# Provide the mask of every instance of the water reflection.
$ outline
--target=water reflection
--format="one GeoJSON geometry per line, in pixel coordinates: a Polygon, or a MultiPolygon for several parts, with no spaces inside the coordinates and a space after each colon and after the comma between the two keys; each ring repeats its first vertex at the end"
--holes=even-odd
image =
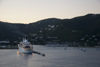
{"type": "Polygon", "coordinates": [[[17,57],[18,60],[16,61],[20,61],[16,63],[18,64],[16,67],[18,67],[18,66],[18,65],[22,65],[23,66],[19,66],[20,67],[28,67],[29,65],[29,61],[32,57],[34,55],[30,54],[17,54],[18,58],[17,57]]]}
{"type": "Polygon", "coordinates": [[[19,60],[16,60],[20,62],[16,64],[19,64],[15,66],[18,67],[23,67],[23,66],[26,67],[31,67],[29,66],[34,64],[36,63],[32,60],[36,59],[37,59],[38,56],[39,58],[38,54],[39,56],[40,54],[40,58],[42,55],[42,57],[46,57],[40,53],[36,53],[28,54],[21,53],[17,53],[17,57],[19,57],[17,59],[19,60]],[[18,65],[22,65],[22,66],[18,66],[18,65]],[[30,62],[32,61],[33,63],[30,62]],[[36,54],[37,54],[37,55],[36,55],[36,54]]]}

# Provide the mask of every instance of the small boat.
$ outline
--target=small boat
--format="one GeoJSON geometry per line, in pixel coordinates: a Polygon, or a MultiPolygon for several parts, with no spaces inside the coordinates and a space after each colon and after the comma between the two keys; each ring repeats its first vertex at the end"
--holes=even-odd
{"type": "Polygon", "coordinates": [[[17,53],[22,54],[20,53],[27,54],[32,54],[33,50],[33,46],[27,39],[23,39],[23,41],[21,41],[18,45],[18,49],[17,53]]]}

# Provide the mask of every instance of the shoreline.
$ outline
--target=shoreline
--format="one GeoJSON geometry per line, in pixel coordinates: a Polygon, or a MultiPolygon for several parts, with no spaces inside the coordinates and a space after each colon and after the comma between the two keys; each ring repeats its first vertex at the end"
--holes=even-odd
{"type": "MultiPolygon", "coordinates": [[[[72,48],[100,48],[100,46],[98,47],[78,47],[72,46],[72,48]]],[[[1,50],[4,49],[19,49],[17,48],[0,48],[1,50]]],[[[50,47],[52,46],[48,46],[46,47],[50,47]]],[[[68,48],[67,46],[66,48],[68,48]]]]}

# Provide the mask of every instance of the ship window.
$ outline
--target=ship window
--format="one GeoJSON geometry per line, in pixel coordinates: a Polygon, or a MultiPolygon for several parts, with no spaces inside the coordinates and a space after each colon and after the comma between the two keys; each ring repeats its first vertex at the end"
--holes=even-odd
{"type": "Polygon", "coordinates": [[[23,48],[30,48],[30,46],[26,46],[23,48]]]}

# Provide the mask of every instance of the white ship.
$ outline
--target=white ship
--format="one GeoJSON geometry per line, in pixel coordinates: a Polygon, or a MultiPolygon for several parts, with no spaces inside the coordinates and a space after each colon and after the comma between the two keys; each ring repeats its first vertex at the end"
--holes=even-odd
{"type": "Polygon", "coordinates": [[[32,54],[33,50],[33,46],[27,39],[23,39],[23,41],[18,44],[18,51],[16,51],[20,54],[22,53],[25,54],[32,54]]]}

